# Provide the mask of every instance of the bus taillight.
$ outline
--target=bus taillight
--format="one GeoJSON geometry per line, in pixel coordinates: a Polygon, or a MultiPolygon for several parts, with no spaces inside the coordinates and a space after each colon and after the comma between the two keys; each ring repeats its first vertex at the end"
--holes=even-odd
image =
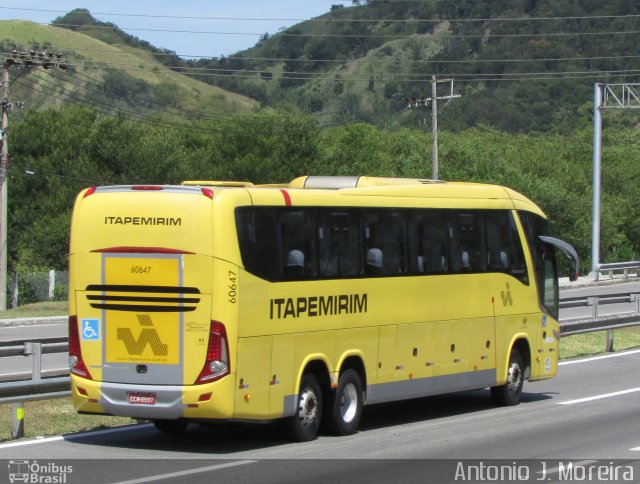
{"type": "Polygon", "coordinates": [[[198,384],[208,383],[219,379],[230,373],[229,362],[228,340],[225,327],[222,323],[215,321],[211,321],[209,338],[206,361],[200,374],[195,383],[198,384]]]}
{"type": "Polygon", "coordinates": [[[78,325],[77,316],[69,316],[69,336],[68,341],[69,361],[70,371],[75,374],[84,378],[92,379],[91,375],[88,370],[83,360],[81,350],[78,325]]]}

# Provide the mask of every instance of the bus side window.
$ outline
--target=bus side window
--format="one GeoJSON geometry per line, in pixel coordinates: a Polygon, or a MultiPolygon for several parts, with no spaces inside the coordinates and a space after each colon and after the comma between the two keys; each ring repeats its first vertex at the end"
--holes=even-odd
{"type": "Polygon", "coordinates": [[[487,212],[485,216],[486,222],[487,257],[488,265],[488,269],[494,272],[503,272],[512,275],[526,284],[528,284],[521,241],[520,240],[512,213],[508,211],[497,211],[495,212],[487,212]]]}
{"type": "Polygon", "coordinates": [[[481,212],[455,212],[451,219],[449,227],[450,257],[452,268],[454,272],[484,272],[486,267],[486,259],[484,245],[484,230],[482,230],[482,224],[483,218],[481,212]]]}
{"type": "Polygon", "coordinates": [[[404,212],[399,210],[366,210],[365,215],[365,241],[367,257],[367,270],[370,275],[385,275],[389,276],[402,274],[406,272],[404,212]],[[372,262],[378,263],[381,258],[382,268],[376,267],[372,262]]]}
{"type": "Polygon", "coordinates": [[[530,212],[520,211],[518,213],[530,251],[540,303],[555,317],[557,317],[557,305],[555,301],[556,296],[550,297],[548,280],[554,281],[557,276],[556,268],[555,253],[552,249],[542,242],[540,235],[550,235],[548,223],[544,218],[530,212]]]}
{"type": "Polygon", "coordinates": [[[319,211],[317,233],[318,237],[319,263],[319,277],[330,278],[353,277],[361,274],[361,255],[359,219],[354,211],[344,211],[319,211]]]}
{"type": "Polygon", "coordinates": [[[239,243],[243,265],[248,272],[269,281],[277,280],[276,254],[276,236],[275,213],[273,207],[237,207],[236,212],[236,225],[239,243]]]}
{"type": "Polygon", "coordinates": [[[287,210],[281,209],[278,216],[280,257],[280,275],[285,279],[295,279],[315,277],[317,273],[315,255],[316,251],[315,244],[315,213],[312,209],[298,210],[287,210]]]}
{"type": "Polygon", "coordinates": [[[414,212],[408,227],[409,235],[409,270],[413,273],[423,273],[432,274],[446,272],[448,268],[446,253],[447,253],[447,234],[445,220],[441,211],[433,210],[423,210],[414,212]]]}

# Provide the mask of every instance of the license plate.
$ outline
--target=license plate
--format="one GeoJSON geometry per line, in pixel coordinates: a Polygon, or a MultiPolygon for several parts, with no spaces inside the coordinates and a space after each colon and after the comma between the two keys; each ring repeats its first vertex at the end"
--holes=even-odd
{"type": "Polygon", "coordinates": [[[128,400],[129,404],[138,405],[155,405],[157,400],[155,393],[128,392],[128,400]]]}

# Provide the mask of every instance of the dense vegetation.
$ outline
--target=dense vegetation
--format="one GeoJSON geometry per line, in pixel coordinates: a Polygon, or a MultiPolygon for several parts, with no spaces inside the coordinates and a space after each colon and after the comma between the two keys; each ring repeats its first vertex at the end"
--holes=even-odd
{"type": "MultiPolygon", "coordinates": [[[[21,269],[39,267],[65,269],[67,260],[69,220],[75,194],[84,187],[98,184],[139,183],[177,183],[185,179],[249,180],[257,183],[282,182],[303,174],[348,175],[360,174],[407,177],[427,177],[431,174],[430,160],[431,148],[430,135],[420,130],[403,129],[382,131],[369,124],[353,124],[322,129],[311,118],[273,115],[234,118],[224,125],[203,123],[191,130],[177,130],[142,124],[123,117],[105,118],[91,109],[65,108],[60,110],[32,111],[12,128],[12,160],[9,183],[9,250],[11,267],[21,269]]],[[[555,233],[575,245],[584,260],[584,268],[589,268],[591,212],[592,131],[587,129],[566,136],[547,134],[512,135],[482,127],[455,133],[440,133],[440,163],[442,179],[500,183],[520,191],[538,203],[549,214],[555,233]]],[[[605,131],[603,157],[603,260],[630,260],[640,251],[640,199],[637,188],[640,181],[640,140],[635,129],[609,129],[605,131]]]]}

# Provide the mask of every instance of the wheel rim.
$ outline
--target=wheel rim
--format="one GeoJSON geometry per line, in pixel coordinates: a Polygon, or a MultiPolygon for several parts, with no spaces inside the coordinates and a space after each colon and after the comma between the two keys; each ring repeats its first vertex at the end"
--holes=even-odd
{"type": "Polygon", "coordinates": [[[300,400],[298,410],[298,415],[301,425],[304,427],[314,424],[318,418],[318,402],[317,397],[310,387],[303,390],[300,396],[300,400]]]}
{"type": "Polygon", "coordinates": [[[358,399],[357,388],[353,383],[349,383],[344,387],[341,399],[341,416],[343,421],[349,423],[356,417],[358,405],[358,399]]]}
{"type": "Polygon", "coordinates": [[[520,366],[517,362],[513,362],[509,368],[507,389],[510,394],[516,394],[519,392],[522,385],[522,372],[520,366]]]}

